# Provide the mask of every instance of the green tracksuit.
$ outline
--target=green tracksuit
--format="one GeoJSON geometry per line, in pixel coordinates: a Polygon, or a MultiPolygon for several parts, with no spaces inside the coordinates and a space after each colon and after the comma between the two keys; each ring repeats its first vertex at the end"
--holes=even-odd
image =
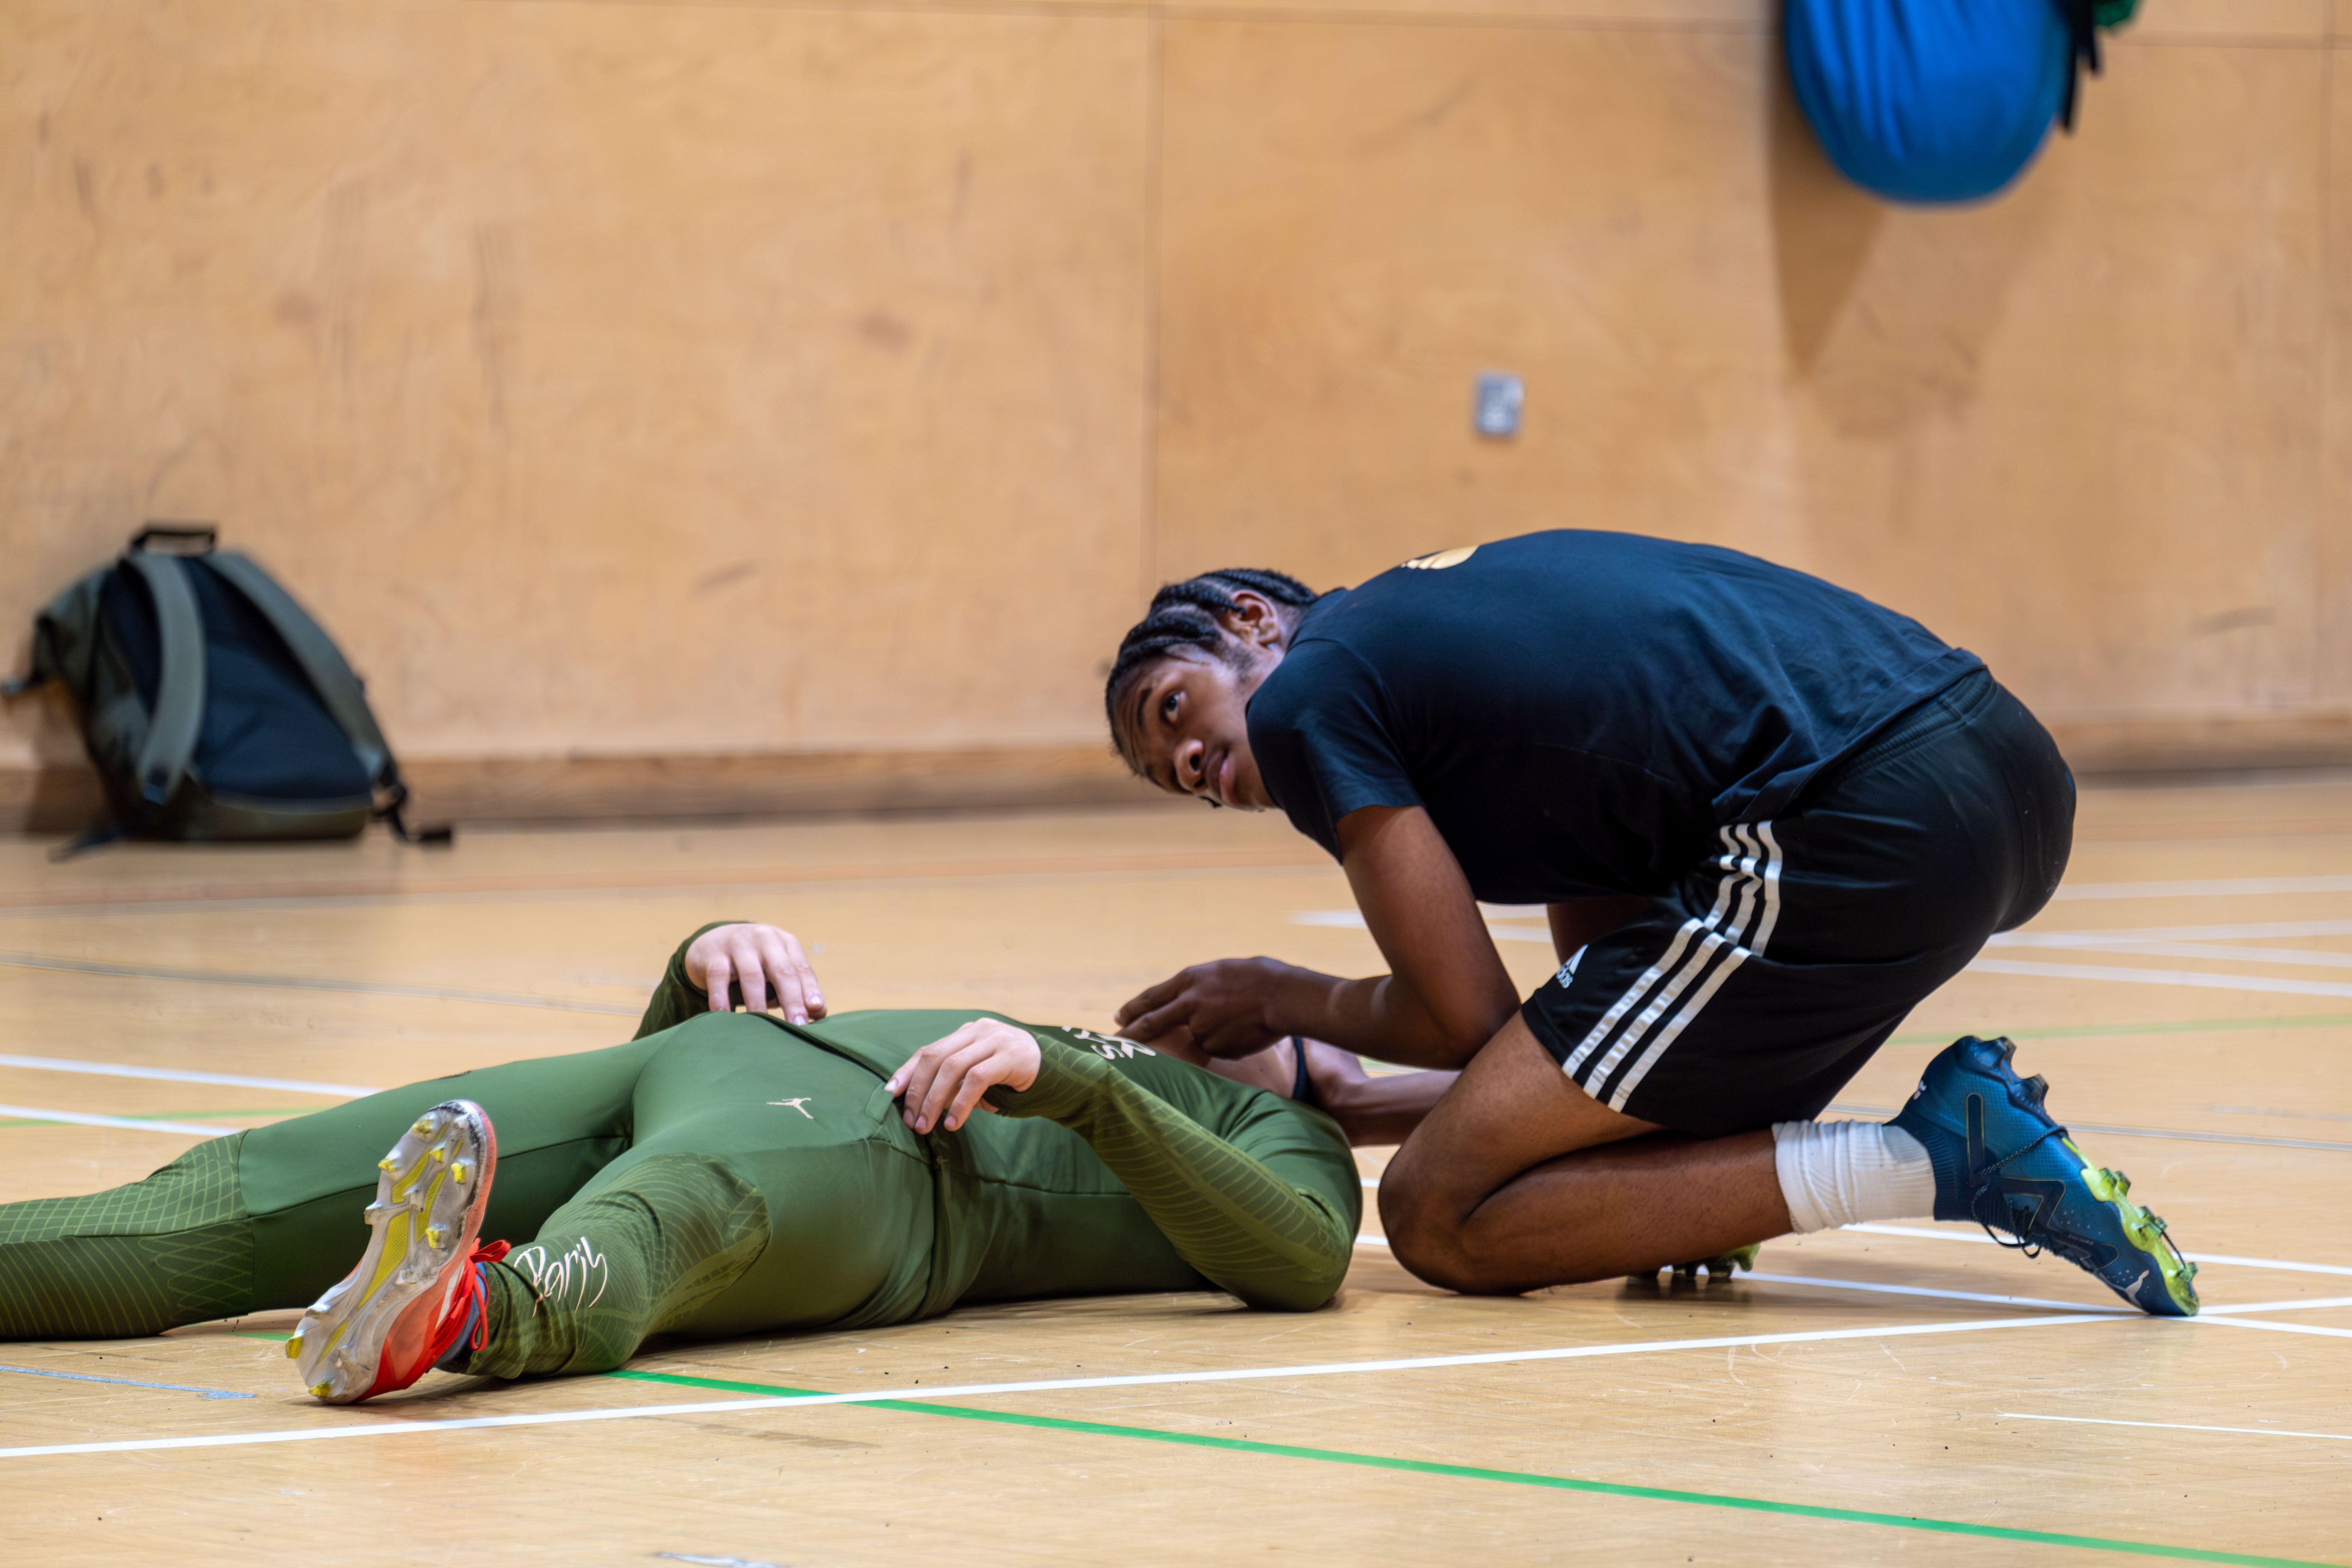
{"type": "Polygon", "coordinates": [[[497,1128],[498,1165],[481,1236],[516,1243],[507,1261],[488,1266],[490,1342],[463,1369],[491,1375],[604,1370],[623,1363],[654,1332],[705,1337],[890,1324],[935,1314],[963,1301],[1223,1287],[1255,1306],[1304,1310],[1328,1301],[1344,1274],[1361,1205],[1359,1177],[1342,1135],[1321,1113],[1088,1031],[1024,1026],[1042,1042],[1045,1066],[1029,1091],[991,1091],[1003,1115],[975,1115],[962,1131],[919,1136],[905,1127],[883,1084],[915,1050],[977,1015],[967,1011],[867,1011],[792,1026],[771,1016],[714,1012],[683,975],[681,946],[630,1045],[459,1073],[206,1143],[142,1182],[90,1196],[0,1205],[0,1339],[117,1337],[310,1301],[351,1268],[367,1239],[360,1211],[374,1194],[375,1159],[432,1103],[461,1096],[484,1105],[497,1128]]]}

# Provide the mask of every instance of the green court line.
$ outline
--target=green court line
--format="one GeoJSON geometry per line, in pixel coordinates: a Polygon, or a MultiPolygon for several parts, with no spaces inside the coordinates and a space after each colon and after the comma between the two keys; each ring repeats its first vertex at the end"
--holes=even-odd
{"type": "MultiPolygon", "coordinates": [[[[2011,1037],[2020,1039],[2087,1037],[2179,1033],[2251,1031],[2275,1028],[2352,1026],[2352,1014],[2323,1014],[2256,1018],[2218,1018],[2113,1024],[2015,1027],[2005,1031],[2011,1037]]],[[[1948,1031],[1899,1034],[1889,1037],[1890,1045],[1947,1044],[1958,1037],[1948,1031]]]]}
{"type": "MultiPolygon", "coordinates": [[[[2340,1568],[2315,1562],[1821,1506],[1459,1465],[913,1401],[893,1399],[862,1403],[863,1407],[940,1415],[1096,1436],[1116,1436],[1223,1450],[1652,1500],[1665,1501],[2163,1558],[2266,1568],[2340,1568]]],[[[734,1393],[787,1397],[828,1392],[626,1369],[603,1375],[734,1393]]]]}
{"type": "MultiPolygon", "coordinates": [[[[235,1116],[270,1116],[307,1114],[320,1108],[313,1106],[298,1108],[279,1107],[245,1108],[202,1110],[116,1112],[109,1111],[100,1114],[120,1115],[158,1121],[201,1121],[214,1117],[235,1116]]],[[[18,1118],[0,1121],[0,1129],[22,1127],[50,1127],[74,1125],[44,1119],[18,1118]]]]}

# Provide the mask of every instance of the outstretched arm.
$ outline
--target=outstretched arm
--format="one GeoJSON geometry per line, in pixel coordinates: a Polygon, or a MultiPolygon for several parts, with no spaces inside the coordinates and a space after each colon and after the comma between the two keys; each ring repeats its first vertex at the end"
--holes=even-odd
{"type": "Polygon", "coordinates": [[[1347,1271],[1361,1206],[1359,1178],[1335,1128],[1311,1112],[1202,1082],[1239,1109],[1222,1136],[1124,1075],[1102,1058],[998,1020],[982,1018],[918,1052],[888,1082],[893,1093],[903,1093],[909,1124],[921,1131],[959,1127],[982,1102],[1010,1116],[1044,1116],[1079,1134],[1124,1185],[1189,1265],[1254,1308],[1301,1310],[1321,1307],[1335,1294],[1347,1271]]]}
{"type": "Polygon", "coordinates": [[[1370,931],[1392,973],[1347,980],[1262,958],[1199,964],[1129,1001],[1116,1016],[1124,1034],[1156,1046],[1165,1037],[1184,1037],[1213,1057],[1230,1058],[1259,1052],[1286,1035],[1301,1033],[1387,1062],[1446,1069],[1461,1068],[1514,1014],[1519,1000],[1457,859],[1426,812],[1419,807],[1365,806],[1346,816],[1337,825],[1342,864],[1370,931]]]}
{"type": "Polygon", "coordinates": [[[1353,1054],[1319,1041],[1306,1040],[1308,1076],[1316,1103],[1337,1121],[1353,1146],[1402,1145],[1460,1076],[1458,1072],[1433,1070],[1370,1077],[1353,1054]]]}
{"type": "Polygon", "coordinates": [[[1153,1043],[1152,1049],[1227,1079],[1289,1099],[1299,1098],[1336,1121],[1351,1146],[1396,1145],[1404,1142],[1460,1075],[1453,1071],[1425,1071],[1369,1077],[1357,1055],[1322,1041],[1297,1036],[1265,1051],[1237,1058],[1211,1058],[1186,1040],[1170,1037],[1153,1043]],[[1305,1057],[1304,1094],[1298,1060],[1293,1053],[1303,1048],[1305,1057]]]}

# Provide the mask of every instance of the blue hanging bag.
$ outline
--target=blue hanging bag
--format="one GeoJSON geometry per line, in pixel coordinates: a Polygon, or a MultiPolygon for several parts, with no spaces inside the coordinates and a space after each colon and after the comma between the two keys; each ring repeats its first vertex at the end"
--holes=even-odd
{"type": "Polygon", "coordinates": [[[1833,163],[1858,184],[1889,199],[1916,204],[1981,200],[2004,189],[2033,158],[2054,120],[2072,131],[2078,72],[2100,70],[2097,30],[2128,20],[2138,0],[1786,0],[1785,38],[1791,79],[1798,100],[1833,163]]]}

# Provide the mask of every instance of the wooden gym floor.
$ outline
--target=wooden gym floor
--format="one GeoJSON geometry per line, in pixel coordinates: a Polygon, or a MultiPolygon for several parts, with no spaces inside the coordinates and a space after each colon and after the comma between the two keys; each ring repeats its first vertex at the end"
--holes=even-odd
{"type": "MultiPolygon", "coordinates": [[[[0,1345],[0,1536],[13,1563],[504,1561],[793,1564],[1571,1562],[2061,1563],[2142,1556],[2231,1563],[2352,1559],[2352,784],[2326,778],[2089,791],[2070,882],[2046,914],[1921,1008],[1844,1098],[1863,1116],[1895,1107],[1932,1050],[1958,1032],[2010,1032],[2092,1152],[2126,1170],[2203,1264],[2208,1316],[2189,1324],[2131,1316],[2071,1266],[2000,1252],[1969,1228],[1917,1223],[1776,1242],[1737,1284],[1596,1284],[1511,1300],[1461,1300],[1421,1287],[1367,1237],[1341,1300],[1312,1316],[1253,1315],[1212,1294],[1002,1306],[875,1332],[669,1347],[609,1376],[478,1388],[447,1377],[359,1410],[315,1406],[279,1354],[283,1312],[136,1342],[0,1345]]],[[[1040,1020],[1102,1026],[1119,999],[1191,960],[1264,951],[1343,973],[1376,963],[1337,871],[1277,820],[1139,810],[949,820],[467,834],[447,853],[388,844],[233,850],[119,847],[54,867],[30,841],[0,847],[0,1197],[74,1194],[135,1178],[209,1133],[313,1110],[356,1088],[619,1041],[673,943],[708,918],[765,918],[809,938],[835,1006],[984,1005],[1040,1020]]],[[[1504,950],[1529,985],[1549,967],[1535,919],[1498,910],[1504,950]]]]}

